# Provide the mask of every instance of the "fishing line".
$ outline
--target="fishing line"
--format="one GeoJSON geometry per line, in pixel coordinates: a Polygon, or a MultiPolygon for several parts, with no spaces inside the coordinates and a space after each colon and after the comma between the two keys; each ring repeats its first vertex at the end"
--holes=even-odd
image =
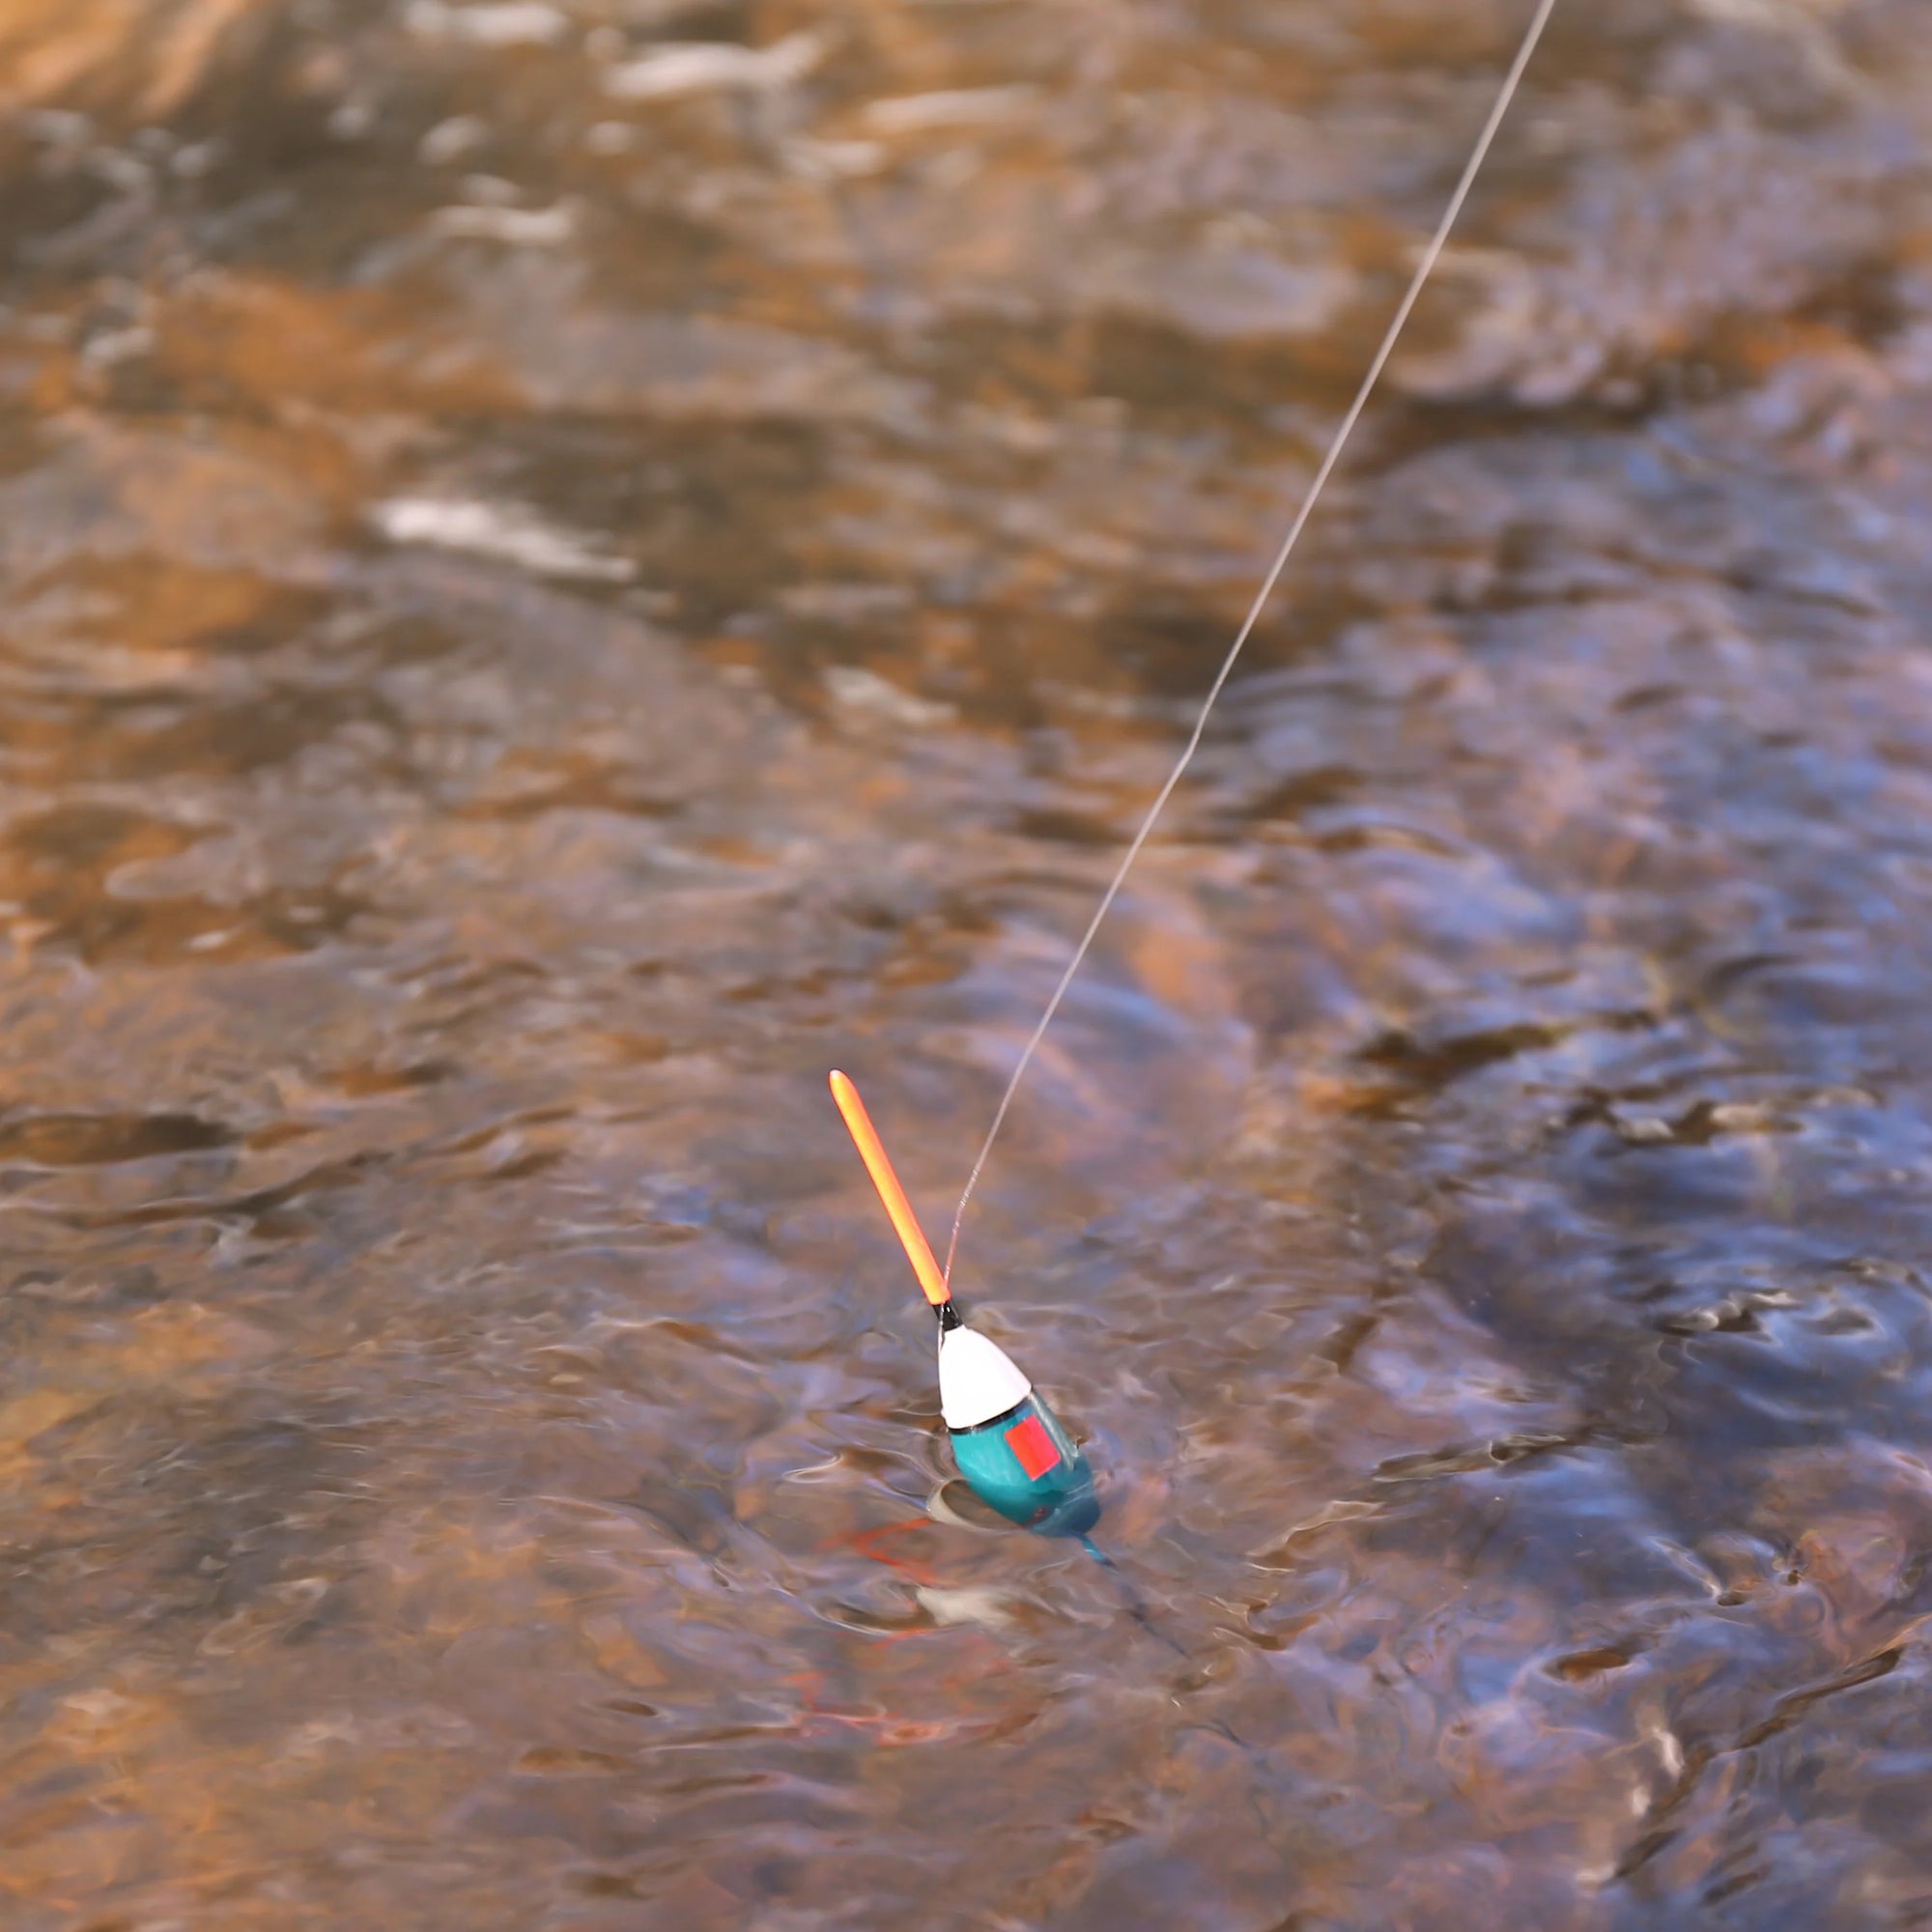
{"type": "Polygon", "coordinates": [[[1209,717],[1338,464],[1446,243],[1555,7],[1555,0],[1538,0],[1532,19],[1440,221],[1419,259],[1404,297],[1206,696],[1181,753],[1148,809],[1012,1071],[955,1208],[945,1268],[939,1267],[857,1088],[842,1071],[829,1074],[832,1094],[937,1321],[941,1413],[959,1473],[980,1499],[1008,1520],[1045,1535],[1078,1537],[1093,1557],[1115,1574],[1134,1621],[1183,1657],[1186,1649],[1158,1626],[1129,1580],[1091,1539],[1101,1511],[1092,1470],[1082,1450],[1022,1371],[989,1336],[967,1323],[952,1297],[952,1277],[965,1213],[1020,1084],[1134,864],[1203,741],[1209,717]]]}
{"type": "Polygon", "coordinates": [[[1183,749],[1142,819],[1018,1060],[977,1154],[955,1210],[943,1276],[950,1287],[965,1213],[1024,1076],[1135,863],[1203,741],[1208,722],[1347,446],[1426,286],[1432,276],[1553,12],[1556,0],[1541,0],[1443,214],[1413,273],[1404,297],[1349,408],[1205,697],[1183,749]]]}
{"type": "Polygon", "coordinates": [[[1091,1534],[1082,1533],[1077,1540],[1088,1554],[1107,1571],[1114,1579],[1128,1617],[1147,1634],[1171,1650],[1184,1662],[1193,1662],[1188,1652],[1179,1640],[1156,1623],[1132,1580],[1114,1559],[1097,1546],[1091,1534]]]}

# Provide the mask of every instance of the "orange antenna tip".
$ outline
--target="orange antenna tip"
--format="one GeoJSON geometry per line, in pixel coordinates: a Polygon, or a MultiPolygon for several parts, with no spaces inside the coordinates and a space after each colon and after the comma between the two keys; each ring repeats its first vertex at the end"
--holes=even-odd
{"type": "Polygon", "coordinates": [[[928,1301],[937,1309],[950,1301],[950,1290],[857,1089],[844,1072],[833,1070],[828,1077],[833,1096],[928,1301]]]}

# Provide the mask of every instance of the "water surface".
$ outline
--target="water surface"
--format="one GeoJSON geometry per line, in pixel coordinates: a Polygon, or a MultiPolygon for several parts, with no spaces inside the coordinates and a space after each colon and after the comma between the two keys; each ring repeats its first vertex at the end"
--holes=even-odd
{"type": "Polygon", "coordinates": [[[1564,8],[1392,382],[1017,1109],[967,1232],[962,1292],[1053,1398],[1101,1470],[1112,1574],[1073,1547],[948,1521],[929,1324],[823,1090],[846,1065],[938,1225],[1024,1037],[1203,690],[1479,126],[1528,10],[1500,0],[16,0],[0,31],[0,766],[1,1311],[0,1915],[12,1932],[1429,1932],[1908,1926],[1931,1921],[1932,1192],[1932,51],[1916,0],[1644,0],[1564,8]]]}

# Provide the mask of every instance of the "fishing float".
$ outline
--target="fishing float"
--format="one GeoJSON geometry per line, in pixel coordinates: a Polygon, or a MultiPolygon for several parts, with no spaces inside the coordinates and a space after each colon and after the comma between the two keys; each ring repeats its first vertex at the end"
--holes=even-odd
{"type": "Polygon", "coordinates": [[[830,1073],[832,1094],[938,1323],[938,1367],[942,1412],[959,1472],[975,1493],[1006,1520],[1040,1533],[1083,1537],[1098,1520],[1099,1508],[1090,1465],[1056,1415],[1011,1358],[989,1337],[966,1324],[856,1086],[844,1073],[830,1073]]]}

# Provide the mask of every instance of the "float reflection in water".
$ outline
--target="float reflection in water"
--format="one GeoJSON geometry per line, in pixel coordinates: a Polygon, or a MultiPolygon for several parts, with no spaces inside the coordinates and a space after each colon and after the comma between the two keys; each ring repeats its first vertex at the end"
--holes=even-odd
{"type": "Polygon", "coordinates": [[[939,1370],[942,1408],[960,1473],[980,1498],[1006,1520],[1045,1535],[1085,1536],[1100,1515],[1091,1468],[1060,1421],[1003,1350],[964,1322],[855,1085],[840,1071],[830,1075],[832,1093],[939,1323],[939,1370]]]}

